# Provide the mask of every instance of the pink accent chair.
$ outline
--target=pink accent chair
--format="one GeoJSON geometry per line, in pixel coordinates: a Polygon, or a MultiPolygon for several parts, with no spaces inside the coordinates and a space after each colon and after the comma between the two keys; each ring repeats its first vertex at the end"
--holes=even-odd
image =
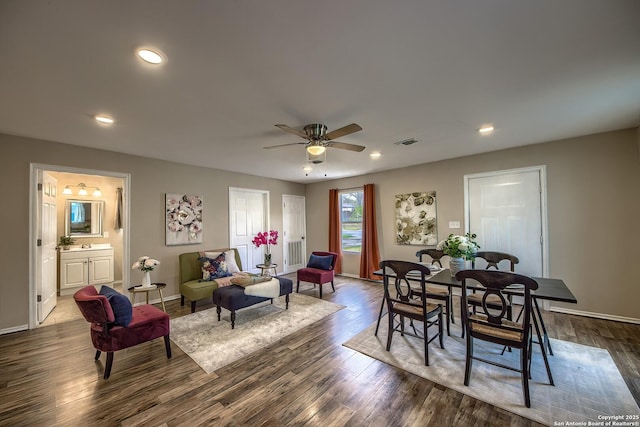
{"type": "Polygon", "coordinates": [[[113,325],[115,317],[111,306],[106,296],[98,294],[94,286],[90,285],[77,291],[74,295],[74,299],[83,316],[91,325],[90,329],[93,345],[96,350],[95,360],[98,360],[102,351],[107,352],[107,361],[104,373],[104,379],[108,379],[112,368],[114,352],[120,350],[164,336],[165,347],[167,358],[171,358],[171,351],[169,335],[170,330],[169,315],[154,306],[147,304],[133,307],[132,319],[127,327],[113,325]]]}
{"type": "Polygon", "coordinates": [[[322,287],[324,283],[330,282],[333,290],[335,293],[334,278],[334,271],[337,260],[338,254],[333,252],[327,252],[315,251],[311,254],[322,257],[332,256],[332,260],[328,269],[322,269],[307,265],[307,267],[297,270],[297,281],[296,292],[299,292],[300,281],[308,282],[319,285],[319,296],[322,300],[322,287]]]}

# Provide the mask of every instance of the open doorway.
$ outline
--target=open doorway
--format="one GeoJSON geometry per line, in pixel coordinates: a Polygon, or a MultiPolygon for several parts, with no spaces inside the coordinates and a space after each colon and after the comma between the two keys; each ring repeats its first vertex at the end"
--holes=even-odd
{"type": "Polygon", "coordinates": [[[96,280],[122,290],[122,283],[129,283],[129,269],[125,268],[129,255],[129,198],[130,174],[42,164],[31,164],[30,207],[30,236],[29,329],[75,319],[79,316],[71,297],[75,288],[96,280]],[[87,207],[85,215],[80,212],[73,212],[77,221],[80,214],[83,223],[92,224],[85,232],[75,227],[80,223],[71,223],[72,210],[87,207]],[[74,241],[69,250],[60,250],[59,237],[69,235],[74,241]],[[52,266],[50,251],[42,245],[51,246],[52,240],[56,249],[52,266]],[[86,255],[89,261],[67,259],[86,255]],[[53,280],[54,286],[53,298],[49,297],[53,280]],[[90,208],[100,206],[99,215],[90,208]],[[46,311],[54,307],[48,317],[46,311]],[[46,176],[48,185],[43,183],[46,176]],[[120,215],[115,214],[120,208],[120,215]],[[100,262],[92,263],[94,259],[100,262]]]}

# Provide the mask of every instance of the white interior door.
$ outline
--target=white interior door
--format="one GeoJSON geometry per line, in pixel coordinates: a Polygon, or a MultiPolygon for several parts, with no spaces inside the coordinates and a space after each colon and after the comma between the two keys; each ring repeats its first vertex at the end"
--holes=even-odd
{"type": "Polygon", "coordinates": [[[39,207],[38,236],[39,240],[37,270],[36,276],[37,280],[37,317],[39,323],[43,322],[55,307],[57,302],[57,210],[56,206],[57,186],[57,180],[49,174],[43,171],[39,176],[38,184],[39,192],[39,207]]]}
{"type": "Polygon", "coordinates": [[[306,266],[306,220],[305,197],[301,196],[283,195],[283,245],[284,273],[290,273],[306,266]]]}
{"type": "MultiPolygon", "coordinates": [[[[229,213],[230,247],[235,247],[239,253],[244,271],[259,272],[255,265],[263,263],[264,245],[257,249],[252,243],[253,237],[259,232],[269,230],[269,213],[268,209],[269,203],[269,193],[264,191],[233,188],[229,188],[229,213]]],[[[272,247],[272,255],[274,248],[272,247]]]]}
{"type": "MultiPolygon", "coordinates": [[[[518,257],[520,262],[515,269],[517,273],[537,277],[547,276],[546,247],[546,215],[544,167],[529,168],[465,176],[466,230],[477,234],[477,239],[482,251],[497,251],[509,253],[518,257]]],[[[475,267],[483,269],[486,265],[479,259],[475,267]]],[[[504,264],[500,269],[508,269],[508,264],[504,264]]]]}

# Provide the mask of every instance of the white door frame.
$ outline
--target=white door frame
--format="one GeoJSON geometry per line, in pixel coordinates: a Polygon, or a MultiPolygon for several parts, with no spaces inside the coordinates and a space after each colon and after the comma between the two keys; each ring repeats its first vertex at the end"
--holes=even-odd
{"type": "MultiPolygon", "coordinates": [[[[122,266],[127,265],[124,261],[129,259],[130,245],[130,183],[131,175],[127,173],[123,173],[107,171],[62,166],[37,163],[30,163],[29,210],[29,297],[28,301],[29,321],[29,329],[35,329],[39,324],[37,318],[37,285],[36,281],[37,253],[37,232],[38,228],[37,219],[37,203],[38,193],[37,189],[38,175],[39,171],[48,171],[95,175],[99,175],[119,178],[123,179],[123,193],[124,198],[123,215],[123,250],[122,252],[123,260],[122,266]]],[[[130,283],[130,270],[123,267],[123,283],[130,283]]]]}
{"type": "Polygon", "coordinates": [[[549,263],[548,259],[549,255],[548,246],[548,229],[547,206],[547,195],[546,168],[545,164],[544,165],[534,166],[505,170],[495,171],[466,175],[464,177],[464,208],[465,232],[469,232],[469,180],[475,178],[479,178],[497,176],[509,174],[525,173],[538,172],[540,179],[540,195],[542,238],[542,263],[543,277],[549,277],[549,263]]]}

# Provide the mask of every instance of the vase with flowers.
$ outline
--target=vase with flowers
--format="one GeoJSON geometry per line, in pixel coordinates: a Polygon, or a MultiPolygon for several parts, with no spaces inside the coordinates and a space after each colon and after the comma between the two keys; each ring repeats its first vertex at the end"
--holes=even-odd
{"type": "Polygon", "coordinates": [[[150,273],[160,262],[147,256],[142,256],[136,261],[132,264],[132,269],[137,269],[143,272],[143,278],[141,283],[142,287],[151,287],[151,282],[150,273]]]}
{"type": "Polygon", "coordinates": [[[278,237],[278,231],[274,230],[271,230],[267,232],[260,232],[253,238],[252,243],[257,247],[264,245],[266,245],[264,256],[264,265],[267,266],[271,265],[271,253],[270,249],[271,245],[276,245],[278,237]]]}
{"type": "Polygon", "coordinates": [[[465,260],[472,260],[475,258],[477,251],[480,247],[474,239],[478,236],[474,233],[467,233],[464,235],[457,235],[451,234],[444,240],[438,243],[436,247],[439,250],[450,257],[449,265],[452,277],[459,271],[465,268],[465,260]]]}

